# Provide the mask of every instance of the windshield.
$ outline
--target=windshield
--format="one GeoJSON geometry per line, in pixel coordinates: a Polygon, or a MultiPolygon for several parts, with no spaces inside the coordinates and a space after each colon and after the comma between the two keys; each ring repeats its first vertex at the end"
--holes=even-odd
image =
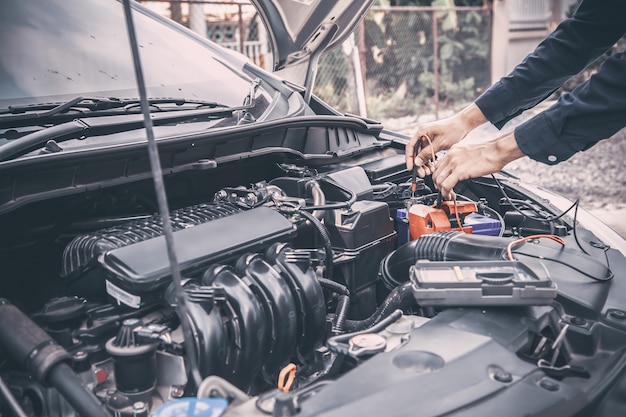
{"type": "MultiPolygon", "coordinates": [[[[57,102],[81,96],[126,98],[138,97],[134,72],[122,4],[112,0],[1,0],[0,8],[0,107],[30,103],[57,102]]],[[[193,37],[169,27],[145,14],[135,11],[134,15],[148,97],[179,97],[196,100],[213,100],[229,106],[240,105],[250,87],[250,80],[221,63],[214,51],[193,37]]]]}

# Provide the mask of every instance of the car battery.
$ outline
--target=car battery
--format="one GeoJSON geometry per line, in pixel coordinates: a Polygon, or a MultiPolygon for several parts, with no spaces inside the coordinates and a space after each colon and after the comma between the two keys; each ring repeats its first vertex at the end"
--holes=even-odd
{"type": "Polygon", "coordinates": [[[451,222],[456,222],[456,214],[458,214],[460,219],[465,215],[476,211],[476,207],[475,203],[467,204],[457,204],[456,207],[449,207],[448,202],[443,202],[440,208],[419,204],[412,205],[409,210],[409,221],[410,239],[413,240],[417,239],[424,234],[441,231],[459,230],[470,234],[472,230],[471,227],[463,227],[463,224],[453,226],[451,222]]]}
{"type": "MultiPolygon", "coordinates": [[[[445,231],[462,231],[466,233],[472,233],[495,236],[499,235],[501,227],[501,222],[478,213],[476,203],[469,201],[462,201],[456,202],[446,201],[441,203],[441,208],[419,204],[415,204],[410,207],[408,211],[409,239],[414,240],[425,234],[434,232],[445,231]]],[[[396,220],[397,226],[401,221],[396,220]]]]}
{"type": "Polygon", "coordinates": [[[365,318],[372,314],[376,306],[376,285],[378,277],[378,267],[383,258],[394,249],[397,235],[390,214],[388,205],[383,202],[365,200],[355,202],[349,210],[336,210],[327,212],[324,221],[329,233],[335,254],[333,279],[346,285],[351,295],[350,318],[359,319],[365,318]]]}
{"type": "Polygon", "coordinates": [[[500,220],[491,218],[477,213],[470,213],[465,217],[463,222],[464,226],[472,226],[472,234],[476,234],[492,236],[499,236],[501,229],[502,225],[500,220]]]}

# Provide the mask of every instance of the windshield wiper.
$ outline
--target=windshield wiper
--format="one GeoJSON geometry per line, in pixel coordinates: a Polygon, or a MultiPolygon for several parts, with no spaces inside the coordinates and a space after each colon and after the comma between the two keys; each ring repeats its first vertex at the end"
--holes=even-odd
{"type": "MultiPolygon", "coordinates": [[[[33,150],[43,146],[49,141],[60,142],[75,139],[81,139],[100,134],[112,134],[137,129],[144,128],[144,119],[141,114],[117,116],[112,118],[100,118],[96,117],[80,118],[43,129],[12,140],[0,147],[0,161],[4,161],[33,150]]],[[[178,111],[174,113],[167,112],[154,114],[151,121],[155,126],[198,119],[205,121],[233,117],[234,112],[246,111],[254,107],[254,99],[250,104],[234,107],[214,108],[195,110],[178,111]]]]}
{"type": "MultiPolygon", "coordinates": [[[[106,113],[107,110],[123,109],[126,113],[135,110],[139,113],[140,99],[97,98],[80,96],[63,103],[40,103],[10,106],[0,109],[0,128],[17,127],[33,124],[45,124],[55,122],[63,122],[74,118],[82,114],[99,112],[103,115],[120,114],[118,113],[106,113]],[[78,114],[70,111],[78,112],[78,114]]],[[[199,100],[190,100],[182,98],[150,98],[148,102],[156,111],[190,110],[186,105],[195,106],[191,109],[216,108],[227,108],[228,106],[216,102],[199,100]],[[169,107],[163,109],[158,105],[173,105],[181,108],[169,107]]]]}
{"type": "Polygon", "coordinates": [[[37,116],[42,117],[51,116],[67,110],[85,99],[82,97],[77,97],[64,103],[51,103],[10,106],[5,109],[0,109],[0,114],[4,114],[8,113],[13,114],[21,114],[29,111],[48,110],[44,112],[34,114],[37,116]]]}

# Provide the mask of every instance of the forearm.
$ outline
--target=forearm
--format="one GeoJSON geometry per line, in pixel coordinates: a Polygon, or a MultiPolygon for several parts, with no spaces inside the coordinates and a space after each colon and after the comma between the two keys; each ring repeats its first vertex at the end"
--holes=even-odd
{"type": "Polygon", "coordinates": [[[490,122],[500,128],[509,120],[525,110],[533,107],[548,96],[568,79],[592,62],[615,43],[626,32],[626,3],[621,0],[585,0],[580,6],[573,17],[562,22],[552,34],[547,38],[519,65],[514,69],[510,75],[501,79],[476,100],[476,104],[482,111],[490,122]]]}
{"type": "Polygon", "coordinates": [[[612,55],[590,80],[578,87],[570,94],[564,95],[550,108],[514,129],[518,145],[531,159],[548,164],[555,164],[565,160],[577,152],[587,149],[600,140],[610,137],[618,131],[626,126],[626,59],[626,53],[612,55]]]}
{"type": "Polygon", "coordinates": [[[495,140],[493,144],[489,149],[490,151],[487,156],[488,158],[492,159],[494,165],[500,165],[500,170],[509,163],[526,155],[520,148],[516,139],[514,131],[495,140]]]}
{"type": "Polygon", "coordinates": [[[486,122],[487,120],[479,108],[473,103],[464,109],[450,117],[421,125],[407,144],[405,148],[405,155],[407,168],[411,170],[415,164],[418,168],[418,174],[421,178],[431,173],[430,169],[427,163],[432,160],[434,161],[433,155],[439,151],[447,149],[456,144],[474,128],[486,122]]]}
{"type": "Polygon", "coordinates": [[[481,125],[487,122],[487,119],[479,107],[474,103],[472,103],[457,114],[460,123],[462,123],[465,131],[468,132],[481,125]]]}

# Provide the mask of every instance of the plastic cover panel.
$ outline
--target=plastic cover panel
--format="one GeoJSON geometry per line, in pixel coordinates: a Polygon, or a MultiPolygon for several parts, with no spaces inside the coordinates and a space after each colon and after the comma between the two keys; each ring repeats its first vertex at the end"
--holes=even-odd
{"type": "MultiPolygon", "coordinates": [[[[161,236],[163,232],[160,215],[156,214],[146,218],[127,222],[119,225],[76,237],[66,247],[63,255],[62,276],[69,276],[81,273],[93,265],[99,255],[107,251],[126,246],[146,240],[161,236]]],[[[204,223],[240,212],[243,209],[227,204],[204,203],[179,209],[171,212],[170,216],[172,227],[174,231],[180,230],[204,223]]]]}
{"type": "MultiPolygon", "coordinates": [[[[174,232],[174,239],[178,261],[183,272],[190,272],[236,255],[248,250],[257,250],[277,241],[282,241],[296,232],[293,225],[279,213],[267,207],[258,207],[193,227],[174,232]]],[[[127,290],[149,291],[169,282],[169,261],[164,237],[161,236],[109,251],[99,257],[99,262],[118,285],[127,290]]]]}

